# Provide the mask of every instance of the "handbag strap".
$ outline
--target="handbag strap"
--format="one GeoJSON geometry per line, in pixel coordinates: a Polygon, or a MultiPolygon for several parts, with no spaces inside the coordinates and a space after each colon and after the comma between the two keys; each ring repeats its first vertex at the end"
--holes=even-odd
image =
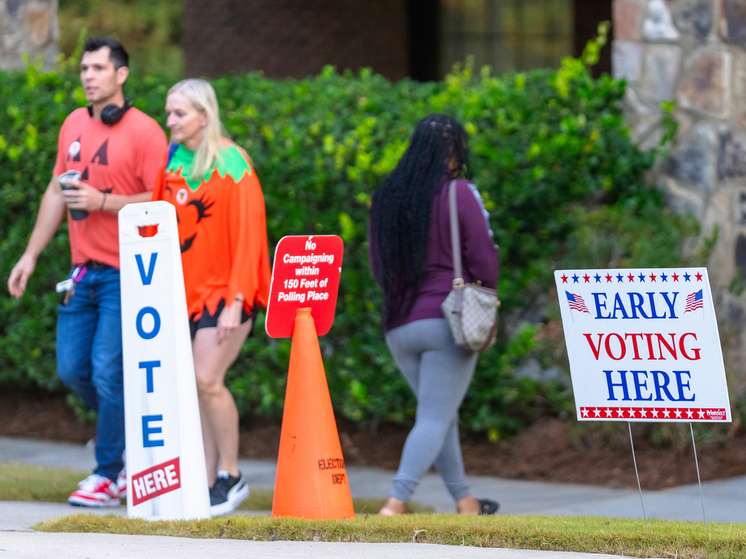
{"type": "Polygon", "coordinates": [[[460,243],[460,236],[458,216],[456,180],[451,180],[449,187],[449,215],[454,272],[453,288],[456,292],[456,298],[453,311],[457,313],[461,311],[462,301],[462,294],[464,286],[464,281],[462,273],[462,265],[460,243]]]}
{"type": "Polygon", "coordinates": [[[460,234],[458,218],[456,180],[451,180],[449,187],[449,205],[450,225],[452,252],[453,256],[454,274],[454,287],[457,287],[458,281],[462,287],[463,285],[462,266],[460,244],[460,234]]]}

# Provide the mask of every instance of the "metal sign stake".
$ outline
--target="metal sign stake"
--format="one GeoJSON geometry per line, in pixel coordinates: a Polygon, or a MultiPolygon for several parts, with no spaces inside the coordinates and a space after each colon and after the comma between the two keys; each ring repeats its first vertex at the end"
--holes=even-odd
{"type": "Polygon", "coordinates": [[[699,487],[702,507],[703,517],[705,528],[707,527],[707,523],[706,519],[702,488],[699,468],[698,463],[695,440],[693,430],[693,426],[690,421],[690,428],[692,439],[693,447],[699,487]]]}
{"type": "Polygon", "coordinates": [[[643,497],[642,495],[639,474],[637,466],[633,441],[631,427],[631,422],[627,422],[628,424],[632,452],[634,465],[637,479],[638,486],[645,523],[647,526],[647,520],[644,505],[643,497]]]}
{"type": "MultiPolygon", "coordinates": [[[[630,422],[661,423],[731,423],[733,419],[714,302],[707,267],[675,267],[671,268],[604,268],[554,270],[554,276],[571,374],[577,421],[627,422],[639,493],[646,525],[647,519],[630,422]],[[644,328],[630,326],[629,318],[638,318],[645,322],[644,328]],[[677,371],[683,363],[687,364],[687,371],[677,371]],[[629,397],[634,389],[635,398],[629,397]]],[[[694,449],[703,513],[706,520],[696,445],[694,449]]]]}

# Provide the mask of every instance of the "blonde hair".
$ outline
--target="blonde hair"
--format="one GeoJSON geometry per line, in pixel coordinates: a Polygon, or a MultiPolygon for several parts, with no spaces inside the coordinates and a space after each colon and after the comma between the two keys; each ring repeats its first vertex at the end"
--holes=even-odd
{"type": "Polygon", "coordinates": [[[200,145],[195,154],[190,176],[191,180],[201,180],[204,176],[220,158],[219,151],[221,146],[223,125],[220,120],[218,103],[214,89],[207,81],[199,79],[186,79],[177,83],[169,90],[168,94],[179,93],[188,98],[196,110],[207,115],[207,123],[204,128],[200,145]]]}

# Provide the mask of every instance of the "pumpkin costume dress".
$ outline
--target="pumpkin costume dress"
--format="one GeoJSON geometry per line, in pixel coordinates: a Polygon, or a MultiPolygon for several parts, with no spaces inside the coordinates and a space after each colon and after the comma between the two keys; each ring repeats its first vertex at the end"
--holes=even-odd
{"type": "Polygon", "coordinates": [[[266,308],[269,294],[270,272],[264,198],[257,176],[245,151],[229,140],[224,139],[215,162],[201,180],[194,181],[190,176],[195,154],[182,145],[172,144],[168,157],[157,177],[152,200],[165,200],[176,207],[188,312],[193,336],[196,332],[195,324],[206,313],[216,319],[225,305],[230,306],[239,293],[243,295],[243,322],[259,308],[266,308]]]}

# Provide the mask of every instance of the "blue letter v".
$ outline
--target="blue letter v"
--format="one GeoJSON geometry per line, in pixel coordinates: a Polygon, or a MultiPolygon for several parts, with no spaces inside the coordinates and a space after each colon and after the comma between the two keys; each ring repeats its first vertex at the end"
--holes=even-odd
{"type": "Polygon", "coordinates": [[[143,263],[142,255],[138,254],[135,255],[140,275],[143,285],[150,285],[152,280],[156,261],[158,253],[152,253],[150,258],[147,275],[145,272],[143,263]]]}

